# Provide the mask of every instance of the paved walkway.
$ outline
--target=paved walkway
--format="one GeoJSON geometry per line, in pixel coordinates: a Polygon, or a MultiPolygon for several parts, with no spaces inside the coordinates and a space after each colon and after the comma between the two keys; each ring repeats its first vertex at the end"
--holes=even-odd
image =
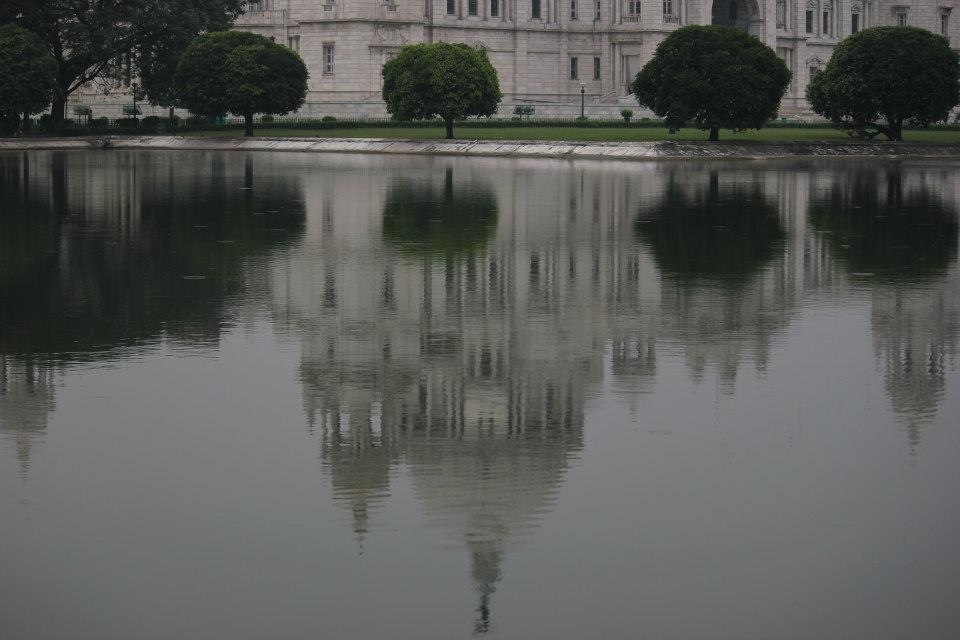
{"type": "Polygon", "coordinates": [[[644,160],[679,159],[753,159],[799,157],[907,157],[960,158],[960,143],[823,142],[766,143],[652,142],[541,142],[519,141],[422,141],[370,138],[225,137],[129,136],[105,136],[94,138],[0,138],[0,150],[55,149],[149,149],[275,151],[441,155],[459,155],[491,157],[644,160]]]}

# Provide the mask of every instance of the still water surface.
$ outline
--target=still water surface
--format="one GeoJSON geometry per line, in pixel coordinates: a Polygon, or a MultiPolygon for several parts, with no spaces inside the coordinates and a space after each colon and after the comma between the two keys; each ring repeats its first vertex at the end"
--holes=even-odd
{"type": "Polygon", "coordinates": [[[9,639],[465,638],[477,633],[502,638],[800,639],[955,638],[960,625],[960,377],[959,163],[939,161],[581,163],[443,158],[180,152],[0,153],[0,638],[9,639]]]}

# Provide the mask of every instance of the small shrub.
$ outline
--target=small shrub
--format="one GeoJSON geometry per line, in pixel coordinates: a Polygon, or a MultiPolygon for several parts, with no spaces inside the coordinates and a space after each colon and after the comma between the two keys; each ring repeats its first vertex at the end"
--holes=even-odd
{"type": "Polygon", "coordinates": [[[154,129],[158,127],[165,119],[158,116],[154,116],[150,115],[142,119],[141,124],[144,128],[150,128],[154,129]]]}
{"type": "Polygon", "coordinates": [[[270,124],[274,123],[274,116],[272,115],[266,114],[268,115],[265,115],[260,118],[260,122],[264,124],[270,124]]]}
{"type": "Polygon", "coordinates": [[[590,121],[587,117],[583,116],[580,116],[575,119],[575,121],[579,124],[585,124],[590,121]]]}
{"type": "Polygon", "coordinates": [[[633,116],[633,112],[632,109],[625,108],[620,111],[620,113],[625,123],[625,124],[629,124],[633,116]]]}
{"type": "Polygon", "coordinates": [[[337,118],[333,116],[329,115],[321,117],[321,122],[336,122],[337,118]]]}
{"type": "Polygon", "coordinates": [[[196,126],[201,125],[205,125],[209,123],[209,119],[207,117],[203,116],[192,115],[192,116],[187,117],[185,121],[187,125],[191,125],[196,126]]]}
{"type": "Polygon", "coordinates": [[[90,126],[94,128],[104,128],[109,127],[110,123],[109,119],[105,117],[101,117],[99,118],[95,118],[90,120],[90,126]]]}
{"type": "Polygon", "coordinates": [[[132,118],[120,118],[115,120],[114,123],[117,127],[126,128],[138,127],[140,124],[139,119],[130,117],[132,118]]]}

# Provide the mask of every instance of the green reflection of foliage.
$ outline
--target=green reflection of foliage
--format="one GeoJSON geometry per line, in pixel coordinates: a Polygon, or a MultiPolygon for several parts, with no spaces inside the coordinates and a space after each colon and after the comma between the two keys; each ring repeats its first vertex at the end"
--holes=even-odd
{"type": "Polygon", "coordinates": [[[687,190],[670,180],[665,195],[657,205],[641,212],[635,227],[638,235],[651,249],[660,269],[681,280],[708,279],[737,284],[748,279],[767,263],[782,244],[784,235],[777,216],[777,209],[768,203],[758,185],[732,185],[721,190],[716,174],[711,174],[709,186],[699,192],[687,190]]]}
{"type": "Polygon", "coordinates": [[[15,355],[44,354],[55,359],[82,359],[108,350],[152,342],[162,335],[189,342],[210,343],[218,340],[222,326],[229,321],[227,307],[252,289],[250,263],[293,238],[303,227],[302,196],[290,180],[265,177],[256,190],[242,189],[250,175],[198,171],[191,175],[174,175],[172,164],[151,162],[138,174],[119,156],[106,172],[79,156],[51,155],[48,166],[41,166],[34,155],[32,167],[21,159],[0,154],[0,179],[4,188],[0,202],[0,353],[15,355]],[[85,192],[116,172],[122,184],[136,185],[128,190],[102,189],[103,198],[85,199],[85,192]],[[42,174],[32,183],[29,172],[42,174]]]}
{"type": "Polygon", "coordinates": [[[405,253],[416,255],[451,255],[471,252],[483,248],[495,234],[498,216],[498,208],[495,194],[485,183],[471,182],[465,185],[454,185],[451,169],[447,169],[442,190],[431,184],[408,181],[397,181],[387,191],[384,208],[383,231],[386,240],[405,253]]]}
{"type": "Polygon", "coordinates": [[[862,171],[844,175],[835,181],[827,193],[810,201],[809,220],[818,231],[828,233],[831,250],[848,269],[855,273],[871,274],[886,280],[915,280],[941,277],[956,258],[958,247],[958,211],[946,207],[938,195],[922,185],[905,189],[900,168],[892,168],[885,173],[862,171]]]}

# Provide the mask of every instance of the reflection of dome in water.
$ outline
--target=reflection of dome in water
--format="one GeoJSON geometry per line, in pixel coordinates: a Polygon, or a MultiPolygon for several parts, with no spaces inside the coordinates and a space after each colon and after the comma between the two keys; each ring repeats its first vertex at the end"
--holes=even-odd
{"type": "Polygon", "coordinates": [[[530,530],[551,507],[570,460],[582,448],[583,412],[582,388],[572,368],[559,366],[551,376],[538,372],[496,375],[483,379],[473,377],[455,362],[423,370],[419,381],[373,404],[371,413],[355,405],[348,415],[332,405],[320,422],[322,460],[330,474],[335,499],[351,510],[358,543],[364,540],[371,511],[389,495],[390,469],[399,462],[409,465],[416,493],[432,525],[445,531],[464,544],[471,554],[472,579],[480,599],[476,630],[485,631],[491,622],[491,597],[500,578],[505,544],[530,530]]]}
{"type": "Polygon", "coordinates": [[[960,331],[960,302],[956,293],[960,290],[960,271],[955,266],[943,280],[921,287],[879,287],[873,294],[871,320],[875,351],[883,369],[885,386],[895,412],[906,424],[911,450],[919,445],[921,429],[935,417],[945,394],[947,366],[957,356],[960,331]]]}
{"type": "Polygon", "coordinates": [[[31,449],[34,443],[41,438],[47,427],[48,416],[55,408],[55,371],[51,367],[33,362],[16,360],[0,355],[0,434],[7,436],[14,441],[22,473],[29,469],[31,449]]]}

